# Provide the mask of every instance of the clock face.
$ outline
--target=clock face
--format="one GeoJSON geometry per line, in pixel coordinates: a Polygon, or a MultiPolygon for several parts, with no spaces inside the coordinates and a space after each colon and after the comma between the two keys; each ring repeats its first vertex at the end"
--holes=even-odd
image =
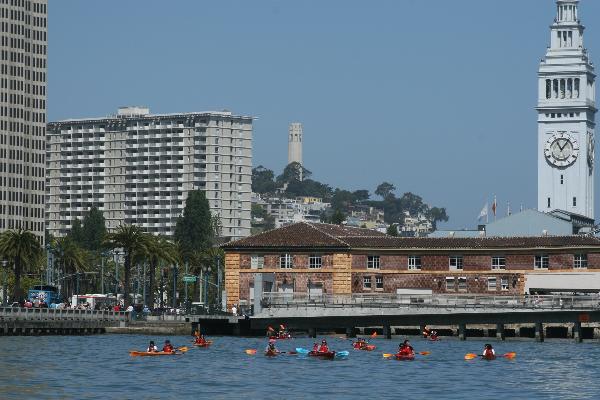
{"type": "Polygon", "coordinates": [[[549,163],[558,167],[566,167],[574,163],[578,156],[579,152],[579,144],[575,139],[565,132],[557,133],[551,136],[546,143],[544,150],[545,157],[549,163]]]}

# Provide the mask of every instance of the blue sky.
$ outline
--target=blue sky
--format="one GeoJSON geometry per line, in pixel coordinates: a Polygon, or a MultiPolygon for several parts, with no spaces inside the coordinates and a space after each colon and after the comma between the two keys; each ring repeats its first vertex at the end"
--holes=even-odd
{"type": "MultiPolygon", "coordinates": [[[[49,120],[107,115],[123,105],[148,105],[153,113],[230,109],[233,113],[257,116],[254,131],[254,164],[280,171],[287,163],[287,127],[292,120],[304,123],[304,162],[317,179],[337,187],[373,190],[383,180],[395,183],[399,194],[412,190],[431,204],[446,207],[451,218],[445,227],[472,227],[483,204],[497,194],[500,215],[505,214],[508,201],[512,209],[536,207],[537,175],[536,74],[550,37],[548,28],[554,17],[554,0],[454,0],[329,0],[284,1],[280,0],[218,0],[209,1],[179,0],[95,1],[63,0],[49,2],[49,120]]],[[[586,27],[585,43],[594,61],[600,61],[600,1],[582,0],[579,13],[586,27]]]]}

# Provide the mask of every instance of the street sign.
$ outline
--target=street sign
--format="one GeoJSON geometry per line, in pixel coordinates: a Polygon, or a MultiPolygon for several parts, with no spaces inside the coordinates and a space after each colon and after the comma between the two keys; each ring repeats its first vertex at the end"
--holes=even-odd
{"type": "Polygon", "coordinates": [[[182,280],[184,281],[182,282],[191,283],[196,282],[197,277],[195,276],[187,275],[189,276],[183,276],[182,280]]]}

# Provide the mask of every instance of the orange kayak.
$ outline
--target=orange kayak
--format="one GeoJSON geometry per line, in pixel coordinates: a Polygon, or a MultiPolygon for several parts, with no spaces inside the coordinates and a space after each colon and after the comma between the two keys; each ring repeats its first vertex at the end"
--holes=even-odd
{"type": "Polygon", "coordinates": [[[171,352],[161,352],[163,351],[157,352],[136,351],[131,351],[129,352],[130,356],[162,356],[179,355],[183,353],[171,352]]]}
{"type": "Polygon", "coordinates": [[[204,343],[194,343],[193,345],[197,347],[205,348],[210,346],[213,342],[209,340],[204,343]]]}

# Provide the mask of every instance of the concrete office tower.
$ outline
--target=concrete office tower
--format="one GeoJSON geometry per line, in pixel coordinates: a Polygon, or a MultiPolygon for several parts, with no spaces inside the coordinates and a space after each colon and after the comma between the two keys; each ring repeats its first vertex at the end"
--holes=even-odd
{"type": "Polygon", "coordinates": [[[121,224],[137,224],[150,233],[173,235],[177,218],[182,214],[188,192],[197,189],[205,190],[213,214],[221,215],[222,236],[236,239],[250,235],[252,147],[252,117],[233,115],[229,112],[212,112],[161,114],[152,115],[146,107],[123,107],[112,117],[69,120],[48,123],[47,162],[47,216],[49,232],[56,236],[64,236],[70,229],[73,218],[81,218],[93,205],[103,211],[110,232],[121,224]]]}
{"type": "Polygon", "coordinates": [[[594,136],[596,108],[595,103],[595,77],[594,68],[583,42],[584,28],[579,19],[577,0],[557,0],[557,15],[551,27],[551,40],[545,56],[539,67],[538,113],[538,211],[548,212],[558,209],[589,218],[592,222],[594,218],[594,154],[595,140],[594,136]]]}
{"type": "Polygon", "coordinates": [[[44,195],[45,173],[44,167],[46,122],[47,31],[47,0],[1,0],[0,5],[1,42],[0,100],[0,231],[11,229],[23,229],[31,231],[39,238],[41,244],[44,240],[44,195]]]}
{"type": "Polygon", "coordinates": [[[289,125],[288,152],[288,164],[296,162],[302,165],[303,164],[302,157],[302,152],[303,130],[302,124],[296,122],[289,125]]]}

